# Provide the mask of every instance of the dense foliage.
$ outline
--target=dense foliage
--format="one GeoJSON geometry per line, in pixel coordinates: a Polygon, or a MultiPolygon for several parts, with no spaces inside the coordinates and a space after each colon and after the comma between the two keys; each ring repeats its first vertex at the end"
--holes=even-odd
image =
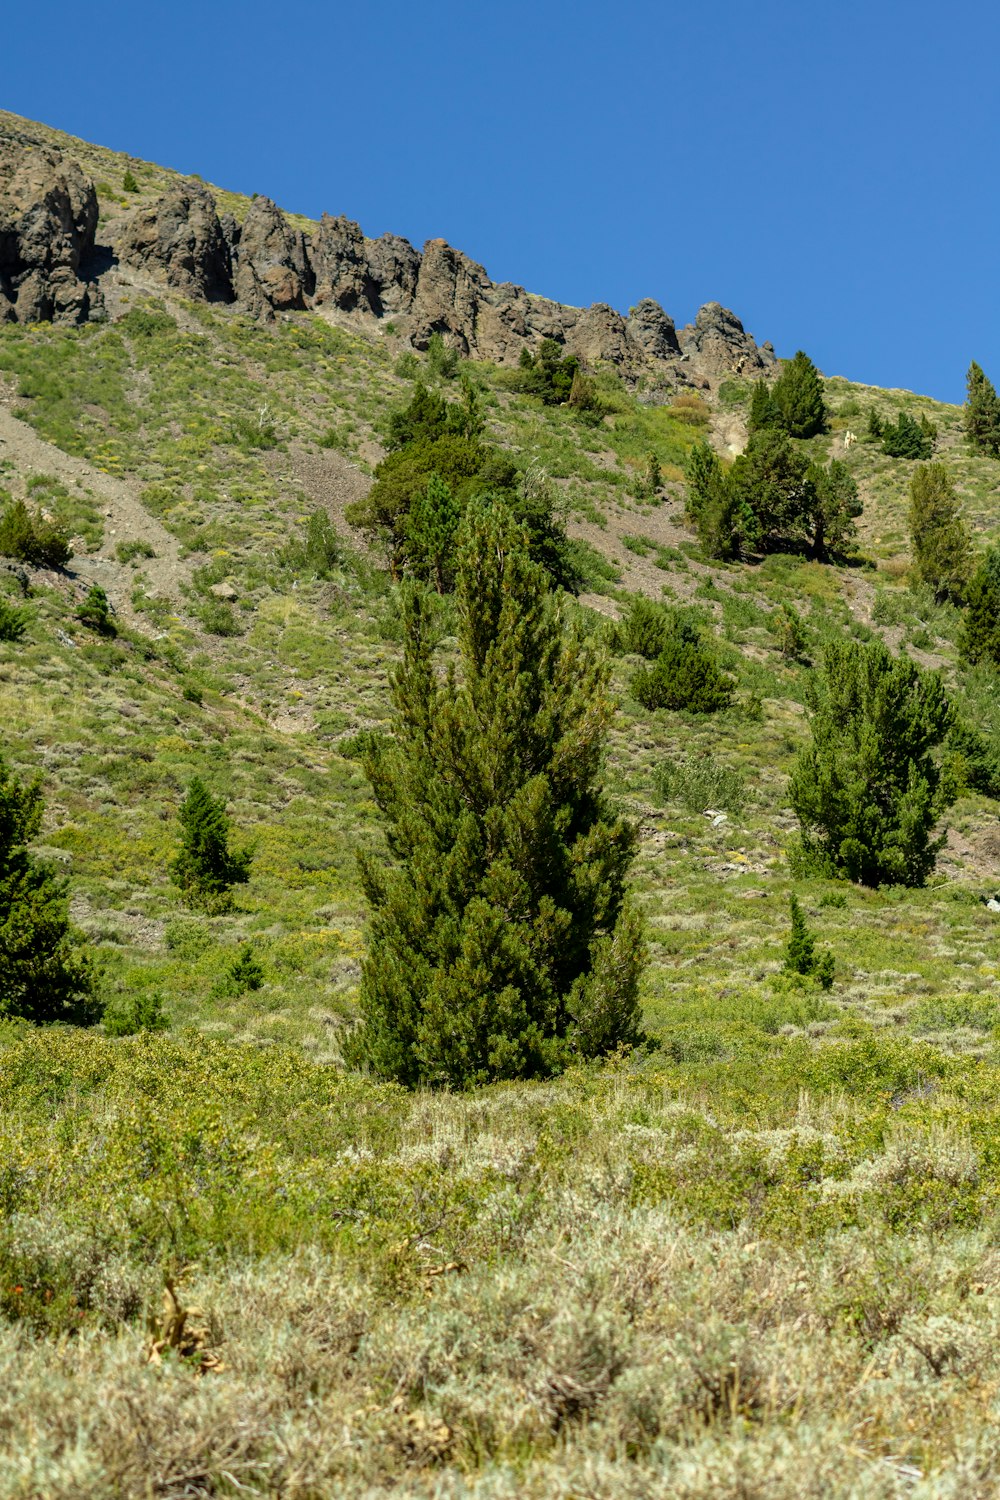
{"type": "Polygon", "coordinates": [[[790,784],[790,800],[801,824],[804,855],[818,868],[869,886],[922,884],[932,869],[944,836],[933,838],[934,826],[955,792],[931,754],[944,739],[954,718],[939,675],[923,673],[908,660],[894,658],[882,643],[861,644],[848,641],[830,644],[811,690],[812,743],[799,754],[790,784]]]}
{"type": "Polygon", "coordinates": [[[27,847],[40,831],[44,807],[40,782],[21,782],[0,759],[0,1018],[21,1017],[37,1023],[63,1022],[90,1025],[100,1018],[101,1006],[96,998],[93,971],[70,926],[65,882],[57,877],[52,867],[32,854],[27,847]]]}
{"type": "Polygon", "coordinates": [[[650,666],[640,667],[630,681],[630,692],[648,710],[662,709],[685,710],[696,713],[711,713],[728,706],[732,696],[732,682],[719,666],[714,652],[702,633],[688,621],[680,619],[666,633],[663,644],[650,666]]]}
{"type": "Polygon", "coordinates": [[[965,433],[975,451],[994,457],[1000,456],[1000,400],[993,385],[978,364],[974,360],[970,365],[967,377],[967,399],[963,410],[965,433]]]}
{"type": "Polygon", "coordinates": [[[793,438],[804,439],[817,435],[825,429],[829,417],[824,397],[822,379],[806,352],[799,350],[791,361],[786,361],[777,380],[769,387],[763,379],[755,385],[751,399],[749,422],[751,434],[767,428],[780,429],[793,438]]]}
{"type": "Polygon", "coordinates": [[[40,567],[61,569],[73,554],[67,535],[53,522],[46,519],[39,510],[31,512],[23,500],[10,501],[0,518],[0,555],[16,559],[40,567]]]}
{"type": "Polygon", "coordinates": [[[942,463],[920,464],[911,477],[909,521],[914,570],[917,580],[930,588],[939,602],[949,599],[958,604],[963,600],[972,569],[972,551],[970,534],[962,519],[958,498],[946,467],[942,463]]]}
{"type": "Polygon", "coordinates": [[[230,824],[223,799],[213,797],[199,777],[194,777],[178,813],[181,832],[181,848],[172,865],[172,874],[175,881],[193,903],[204,905],[214,910],[225,910],[230,903],[232,886],[247,883],[253,855],[250,847],[237,851],[229,848],[230,824]]]}
{"type": "Polygon", "coordinates": [[[438,678],[431,654],[426,598],[412,586],[405,596],[404,659],[393,680],[394,738],[374,741],[365,763],[385,824],[393,866],[366,857],[362,877],[373,916],[360,996],[363,1023],[352,1050],[379,1075],[405,1083],[467,1087],[494,1079],[550,1075],[573,1058],[594,1057],[639,1039],[638,981],[643,949],[638,927],[625,899],[625,877],[636,846],[633,827],[607,809],[598,778],[609,714],[606,664],[583,639],[566,631],[510,511],[480,502],[465,517],[456,584],[461,673],[438,678]]]}
{"type": "Polygon", "coordinates": [[[959,648],[964,659],[971,664],[983,663],[1000,668],[1000,548],[990,548],[982,558],[971,577],[966,593],[966,608],[959,640],[959,648]]]}

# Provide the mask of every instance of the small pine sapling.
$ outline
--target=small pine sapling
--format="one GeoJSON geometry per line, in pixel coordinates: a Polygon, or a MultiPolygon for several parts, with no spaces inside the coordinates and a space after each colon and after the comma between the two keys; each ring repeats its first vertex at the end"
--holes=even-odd
{"type": "Polygon", "coordinates": [[[816,980],[824,990],[831,988],[834,980],[835,964],[832,952],[826,948],[817,953],[815,937],[810,933],[804,915],[796,897],[793,893],[790,897],[791,929],[786,947],[785,972],[816,980]]]}

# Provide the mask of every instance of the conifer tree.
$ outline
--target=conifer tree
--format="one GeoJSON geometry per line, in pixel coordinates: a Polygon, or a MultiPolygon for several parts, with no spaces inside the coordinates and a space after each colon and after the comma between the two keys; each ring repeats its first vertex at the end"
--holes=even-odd
{"type": "Polygon", "coordinates": [[[967,398],[964,409],[964,422],[966,435],[976,450],[994,457],[1000,456],[1000,403],[995,388],[975,361],[970,364],[967,376],[967,398]]]}
{"type": "Polygon", "coordinates": [[[828,949],[817,954],[814,936],[810,933],[804,915],[796,897],[793,893],[790,897],[791,930],[786,949],[785,971],[805,977],[814,977],[825,990],[832,986],[835,966],[833,955],[828,949]]]}
{"type": "Polygon", "coordinates": [[[0,759],[0,1017],[21,1017],[37,1023],[64,1022],[89,1026],[100,1019],[101,1006],[96,997],[93,972],[70,925],[65,884],[51,867],[30,853],[27,845],[39,832],[43,814],[43,799],[39,782],[21,783],[0,759]]]}
{"type": "Polygon", "coordinates": [[[809,492],[807,523],[811,532],[810,545],[813,556],[820,561],[826,561],[831,551],[840,550],[855,537],[855,521],[862,511],[857,485],[846,464],[834,458],[826,467],[816,464],[811,465],[805,476],[809,492]]]}
{"type": "Polygon", "coordinates": [[[823,431],[826,425],[828,413],[824,397],[822,380],[814,364],[801,349],[784,367],[772,390],[771,398],[780,416],[780,424],[792,438],[807,438],[823,431]]]}
{"type": "Polygon", "coordinates": [[[944,463],[919,464],[911,478],[909,520],[915,577],[932,589],[938,602],[949,599],[958,604],[963,600],[972,569],[971,535],[961,517],[958,498],[944,463]]]}
{"type": "Polygon", "coordinates": [[[565,630],[541,569],[529,559],[524,535],[503,505],[474,501],[463,520],[456,589],[461,670],[438,675],[431,655],[427,595],[411,583],[404,587],[404,659],[393,679],[394,737],[372,741],[365,763],[386,828],[392,862],[363,858],[361,879],[373,913],[361,987],[362,1024],[349,1045],[350,1057],[405,1085],[467,1087],[497,1079],[550,1075],[572,1059],[598,1056],[641,1038],[637,988],[644,950],[639,928],[626,900],[626,875],[635,851],[635,830],[605,802],[598,776],[610,714],[606,664],[585,640],[565,630]]]}
{"type": "Polygon", "coordinates": [[[762,378],[755,383],[750,403],[748,417],[748,431],[750,435],[765,428],[782,425],[782,411],[773,398],[772,392],[766,381],[762,378]]]}
{"type": "Polygon", "coordinates": [[[984,663],[996,668],[1000,666],[1000,548],[991,548],[982,558],[969,583],[966,596],[967,606],[959,639],[959,649],[964,660],[972,664],[984,663]]]}
{"type": "Polygon", "coordinates": [[[760,539],[760,532],[754,515],[744,503],[717,455],[706,442],[696,444],[689,456],[686,473],[687,486],[686,513],[693,522],[707,556],[721,560],[732,560],[753,549],[760,539]]]}
{"type": "Polygon", "coordinates": [[[944,837],[932,838],[934,825],[955,794],[950,778],[943,779],[932,753],[946,737],[953,717],[939,674],[922,672],[908,660],[893,658],[883,644],[842,641],[827,646],[822,669],[810,690],[812,743],[799,754],[790,783],[790,801],[801,823],[803,849],[808,863],[826,872],[874,887],[884,884],[921,885],[933,867],[944,837]]]}
{"type": "Polygon", "coordinates": [[[430,475],[426,488],[414,499],[406,519],[408,563],[416,577],[433,585],[439,593],[449,592],[453,582],[455,538],[461,516],[461,507],[451,487],[437,473],[430,475]]]}
{"type": "Polygon", "coordinates": [[[181,848],[172,866],[173,878],[193,904],[205,906],[214,911],[225,911],[231,903],[231,887],[248,882],[253,853],[249,847],[236,852],[229,848],[230,823],[223,800],[214,798],[199,778],[194,777],[178,814],[181,827],[181,848]]]}

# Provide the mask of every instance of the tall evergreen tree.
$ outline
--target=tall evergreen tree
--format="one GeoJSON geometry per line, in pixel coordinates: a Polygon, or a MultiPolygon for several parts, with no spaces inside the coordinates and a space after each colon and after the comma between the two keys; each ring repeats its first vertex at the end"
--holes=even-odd
{"type": "Polygon", "coordinates": [[[231,902],[231,887],[248,882],[252,855],[252,849],[232,850],[229,845],[230,823],[223,800],[212,796],[201,780],[195,776],[178,814],[181,827],[181,848],[172,866],[172,877],[193,903],[219,911],[227,909],[231,902]]]}
{"type": "Polygon", "coordinates": [[[949,598],[958,604],[963,600],[972,569],[971,535],[961,516],[958,498],[944,463],[919,464],[911,477],[909,519],[915,578],[931,588],[939,602],[949,598]]]}
{"type": "Polygon", "coordinates": [[[805,477],[809,491],[808,504],[808,524],[811,532],[810,545],[813,556],[820,561],[826,561],[831,551],[840,550],[855,537],[855,520],[862,512],[857,485],[847,465],[834,458],[826,467],[816,464],[811,465],[805,477]]]}
{"type": "Polygon", "coordinates": [[[959,639],[959,649],[964,660],[973,664],[983,663],[1000,668],[1000,548],[991,548],[981,560],[972,577],[966,593],[967,606],[959,639]]]}
{"type": "Polygon", "coordinates": [[[994,387],[978,364],[972,361],[967,376],[967,398],[964,408],[964,424],[967,437],[976,450],[994,457],[1000,456],[1000,400],[994,387]]]}
{"type": "Polygon", "coordinates": [[[686,513],[694,523],[707,556],[721,560],[730,560],[751,551],[760,541],[760,529],[753,513],[742,500],[718,456],[706,442],[694,446],[689,456],[686,472],[687,490],[686,513]]]}
{"type": "Polygon", "coordinates": [[[780,407],[773,397],[771,388],[762,377],[754,385],[748,413],[748,431],[750,435],[764,428],[783,425],[783,419],[780,407]]]}
{"type": "Polygon", "coordinates": [[[824,990],[832,987],[835,970],[833,954],[827,949],[817,953],[815,938],[809,930],[799,902],[793,893],[790,900],[791,929],[786,949],[785,971],[799,976],[815,978],[824,990]]]}
{"type": "Polygon", "coordinates": [[[932,753],[946,737],[953,717],[939,674],[923,673],[910,661],[894,658],[880,642],[864,645],[846,640],[827,646],[823,667],[810,689],[812,743],[800,753],[790,782],[790,801],[801,823],[803,847],[808,860],[826,871],[872,887],[884,884],[921,885],[932,869],[943,838],[932,838],[934,824],[955,794],[949,778],[943,778],[932,753]]]}
{"type": "Polygon", "coordinates": [[[70,925],[65,884],[48,865],[30,853],[27,845],[40,831],[44,805],[39,782],[21,783],[0,759],[0,1017],[21,1017],[37,1023],[60,1022],[88,1025],[100,1020],[101,1006],[96,996],[92,969],[70,925]]]}
{"type": "Polygon", "coordinates": [[[772,390],[771,398],[781,417],[781,425],[790,436],[796,438],[807,438],[823,431],[827,422],[828,412],[824,398],[822,379],[810,358],[801,349],[784,367],[772,390]]]}
{"type": "Polygon", "coordinates": [[[461,670],[438,675],[432,657],[426,596],[410,584],[404,591],[404,659],[393,680],[394,737],[374,740],[365,763],[386,828],[392,865],[371,857],[362,860],[362,879],[373,914],[361,988],[362,1023],[348,1051],[380,1075],[406,1084],[464,1087],[498,1079],[552,1074],[571,1059],[597,1056],[640,1038],[638,983],[643,954],[642,936],[625,897],[626,875],[635,851],[635,830],[606,804],[598,778],[610,714],[606,664],[582,638],[565,630],[541,569],[528,556],[525,537],[507,508],[475,501],[463,521],[456,590],[461,670]]]}
{"type": "Polygon", "coordinates": [[[729,475],[729,483],[741,506],[741,513],[754,516],[756,543],[769,537],[794,537],[808,535],[813,496],[806,481],[809,461],[805,453],[791,442],[783,429],[765,428],[753,434],[744,453],[735,460],[729,475]]]}

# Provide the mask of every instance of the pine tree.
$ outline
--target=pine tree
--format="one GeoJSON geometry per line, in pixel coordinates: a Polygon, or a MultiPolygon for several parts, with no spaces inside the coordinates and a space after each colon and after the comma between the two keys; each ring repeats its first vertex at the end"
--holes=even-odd
{"type": "Polygon", "coordinates": [[[822,380],[814,364],[801,349],[792,360],[784,364],[782,371],[772,390],[772,400],[780,417],[780,424],[792,438],[806,438],[816,435],[825,429],[828,413],[824,398],[822,380]]]}
{"type": "Polygon", "coordinates": [[[973,575],[966,592],[967,606],[959,639],[959,649],[964,660],[972,664],[984,663],[1000,669],[1000,548],[991,548],[983,557],[973,575]]]}
{"type": "Polygon", "coordinates": [[[781,409],[773,398],[771,389],[763,378],[755,383],[751,398],[748,415],[748,431],[749,435],[768,427],[781,426],[783,421],[781,409]]]}
{"type": "Polygon", "coordinates": [[[39,832],[43,814],[43,800],[39,781],[22,784],[0,759],[0,1017],[22,1017],[36,1023],[63,1022],[88,1026],[100,1019],[101,1005],[96,997],[93,971],[69,923],[66,885],[49,866],[32,855],[26,846],[39,832]]]}
{"type": "Polygon", "coordinates": [[[970,533],[961,517],[958,498],[944,463],[920,464],[914,471],[910,485],[909,523],[915,575],[918,581],[930,587],[939,603],[948,599],[962,603],[972,569],[972,550],[970,533]]]}
{"type": "MultiPolygon", "coordinates": [[[[738,504],[740,516],[753,516],[755,541],[758,546],[768,538],[792,538],[808,536],[814,497],[806,480],[809,464],[808,456],[791,441],[783,430],[771,426],[753,434],[744,453],[735,460],[729,475],[729,485],[738,504]]],[[[745,534],[749,529],[744,520],[743,527],[745,534]]]]}
{"type": "Polygon", "coordinates": [[[799,902],[793,893],[790,897],[791,931],[786,948],[785,971],[799,976],[815,978],[825,990],[832,986],[834,975],[834,956],[828,949],[817,954],[814,936],[810,933],[799,902]]]}
{"type": "Polygon", "coordinates": [[[450,486],[435,473],[430,476],[426,487],[414,500],[406,519],[408,565],[416,577],[433,585],[440,594],[449,591],[454,582],[455,539],[461,516],[461,508],[450,486]]]}
{"type": "Polygon", "coordinates": [[[799,754],[790,783],[790,799],[801,825],[805,861],[822,871],[874,887],[884,884],[921,885],[932,870],[944,837],[932,838],[934,825],[955,794],[948,777],[944,779],[932,753],[945,739],[953,717],[939,674],[921,672],[911,662],[894,658],[880,642],[864,645],[846,640],[827,646],[822,670],[810,690],[812,743],[799,754]]]}
{"type": "Polygon", "coordinates": [[[473,502],[462,524],[456,591],[461,670],[438,675],[431,655],[427,597],[412,584],[404,587],[404,659],[393,680],[394,737],[372,741],[365,763],[386,828],[391,864],[370,856],[362,860],[362,880],[373,913],[361,987],[362,1023],[347,1050],[377,1074],[410,1085],[468,1087],[491,1080],[552,1074],[573,1058],[595,1057],[641,1038],[637,988],[644,946],[625,894],[625,877],[635,851],[635,829],[607,807],[598,775],[611,711],[605,663],[585,640],[567,631],[510,511],[497,504],[473,502]]]}
{"type": "Polygon", "coordinates": [[[687,492],[685,507],[688,517],[693,521],[706,554],[720,560],[732,560],[750,551],[759,543],[760,535],[755,516],[744,503],[714,450],[705,442],[696,445],[690,453],[686,470],[687,492]]]}
{"type": "Polygon", "coordinates": [[[896,424],[889,423],[883,424],[882,437],[882,450],[887,456],[917,460],[926,460],[932,455],[934,447],[934,431],[929,424],[923,425],[917,422],[907,412],[900,412],[896,424]]]}
{"type": "Polygon", "coordinates": [[[972,446],[978,451],[994,457],[1000,456],[1000,402],[994,387],[976,362],[971,362],[967,376],[967,398],[964,409],[965,432],[972,446]]]}
{"type": "Polygon", "coordinates": [[[197,776],[192,781],[178,815],[181,827],[181,848],[172,866],[172,876],[191,902],[216,911],[227,910],[231,902],[231,887],[248,882],[253,853],[249,847],[236,852],[229,848],[230,824],[223,799],[215,799],[197,776]]]}
{"type": "Polygon", "coordinates": [[[91,588],[76,612],[77,617],[84,625],[100,634],[111,636],[117,635],[116,628],[111,615],[111,607],[104,589],[99,585],[94,584],[91,588]]]}
{"type": "Polygon", "coordinates": [[[827,467],[816,464],[810,466],[805,478],[810,492],[809,507],[810,543],[813,556],[820,561],[826,561],[831,551],[840,551],[855,537],[855,520],[862,512],[857,485],[846,464],[834,458],[827,467]]]}

